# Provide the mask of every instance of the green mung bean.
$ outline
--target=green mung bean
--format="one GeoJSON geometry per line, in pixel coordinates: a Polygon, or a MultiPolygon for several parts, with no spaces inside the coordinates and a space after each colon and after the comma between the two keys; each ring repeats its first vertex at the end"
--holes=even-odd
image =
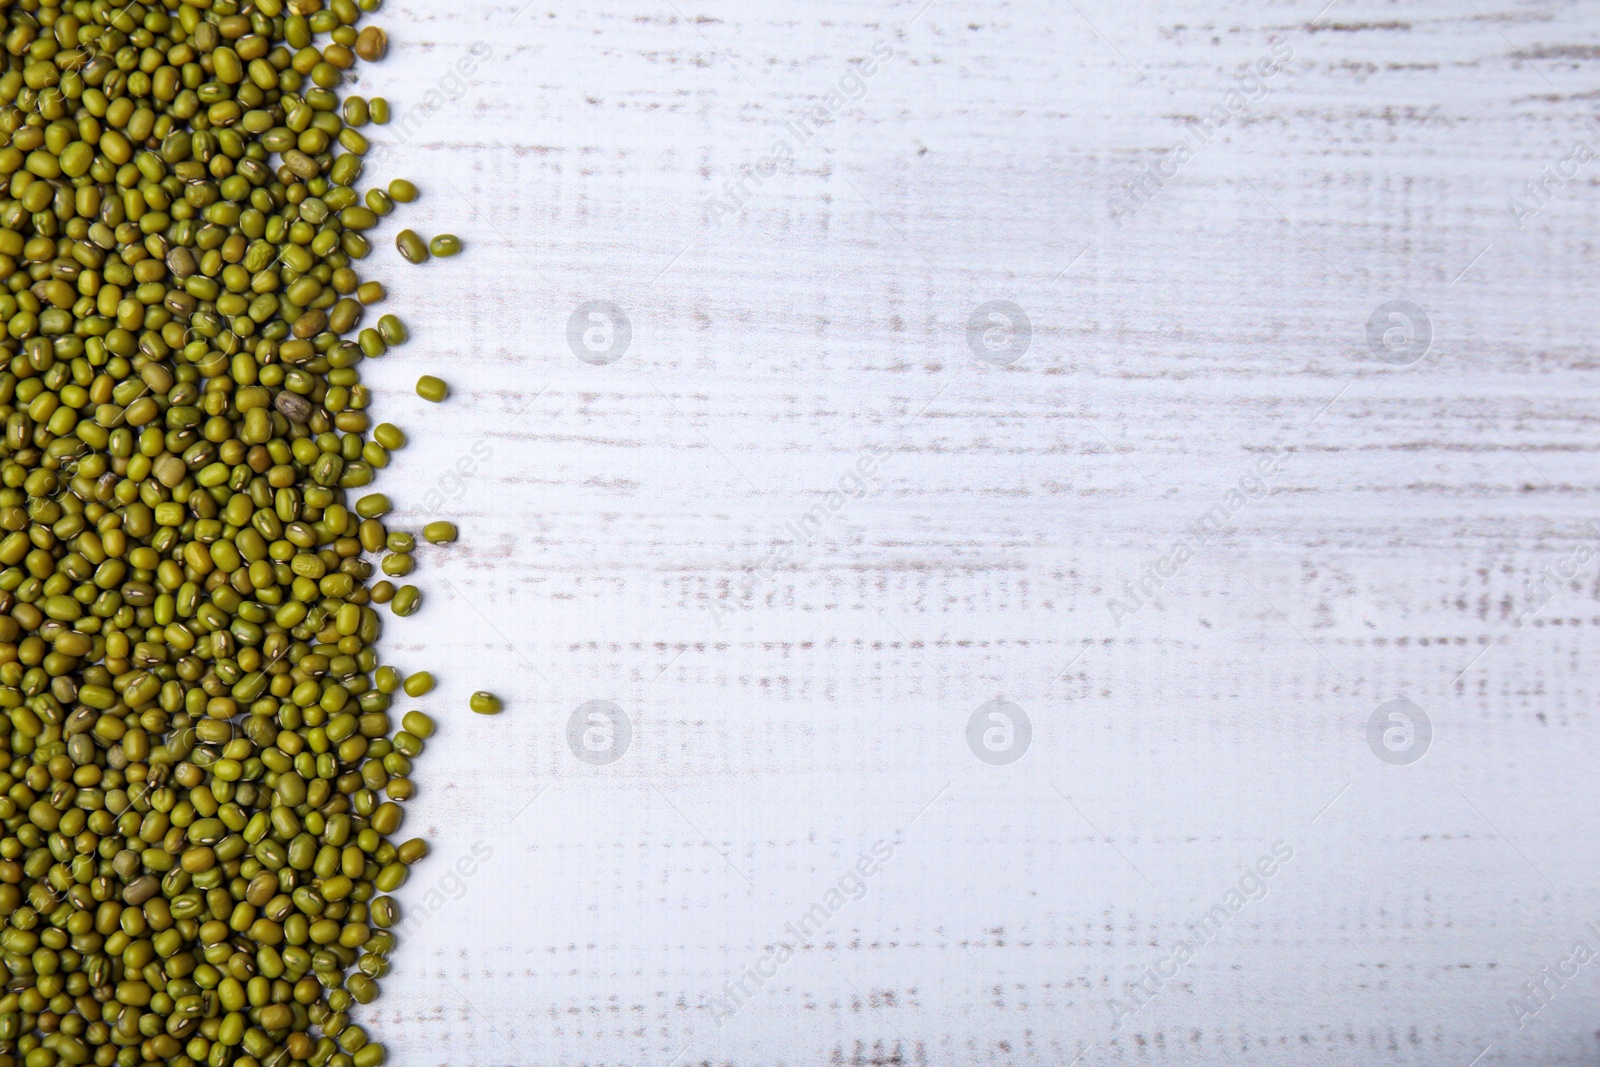
{"type": "Polygon", "coordinates": [[[428,245],[428,249],[433,256],[442,258],[457,255],[462,249],[460,238],[452,234],[441,234],[432,238],[428,245]]]}
{"type": "Polygon", "coordinates": [[[421,594],[415,585],[401,585],[395,592],[389,606],[395,615],[401,617],[408,617],[416,612],[421,606],[421,594]]]}
{"type": "Polygon", "coordinates": [[[393,452],[406,446],[407,439],[403,431],[392,424],[386,423],[380,423],[373,431],[374,439],[383,446],[393,452]]]}
{"type": "Polygon", "coordinates": [[[402,322],[395,315],[387,314],[380,318],[377,326],[378,332],[382,340],[387,346],[394,347],[405,343],[408,339],[408,333],[402,322]]]}
{"type": "Polygon", "coordinates": [[[396,861],[380,869],[373,882],[374,886],[378,891],[388,893],[399,889],[407,879],[409,872],[407,866],[396,861]]]}
{"type": "Polygon", "coordinates": [[[458,531],[455,524],[447,521],[438,520],[426,524],[423,529],[423,537],[431,544],[452,543],[458,538],[458,531]]]}
{"type": "Polygon", "coordinates": [[[354,53],[363,60],[371,62],[381,60],[387,52],[387,36],[380,27],[370,26],[361,30],[353,46],[354,53]]]}
{"type": "Polygon", "coordinates": [[[413,838],[398,846],[396,852],[396,858],[402,863],[409,865],[416,863],[426,856],[429,851],[429,846],[423,839],[413,838]]]}
{"type": "Polygon", "coordinates": [[[0,78],[0,626],[0,1046],[0,1067],[238,1064],[380,1067],[387,1053],[347,1013],[375,999],[401,915],[389,896],[428,850],[422,838],[393,842],[432,720],[409,711],[396,732],[389,712],[402,679],[377,657],[383,603],[402,618],[419,610],[421,591],[375,578],[370,554],[389,550],[381,570],[412,569],[415,536],[386,530],[387,496],[364,492],[406,435],[374,420],[360,365],[408,339],[392,314],[362,329],[363,314],[386,293],[356,270],[381,219],[417,195],[410,182],[361,190],[366,124],[390,121],[388,101],[343,94],[358,63],[384,57],[385,31],[361,20],[380,0],[0,1],[10,65],[0,78]]]}
{"type": "Polygon", "coordinates": [[[414,698],[420,697],[431,691],[435,685],[435,680],[430,672],[425,671],[415,673],[407,677],[402,687],[405,694],[414,698]]]}
{"type": "Polygon", "coordinates": [[[417,395],[431,402],[438,403],[447,398],[449,391],[448,385],[440,378],[430,375],[422,375],[415,386],[417,395]]]}
{"type": "Polygon", "coordinates": [[[498,714],[503,708],[502,701],[492,693],[485,691],[475,691],[469,699],[469,707],[474,713],[489,715],[498,714]]]}
{"type": "Polygon", "coordinates": [[[430,257],[429,247],[417,233],[410,229],[404,229],[398,232],[395,239],[396,247],[407,261],[416,264],[426,262],[430,257]]]}

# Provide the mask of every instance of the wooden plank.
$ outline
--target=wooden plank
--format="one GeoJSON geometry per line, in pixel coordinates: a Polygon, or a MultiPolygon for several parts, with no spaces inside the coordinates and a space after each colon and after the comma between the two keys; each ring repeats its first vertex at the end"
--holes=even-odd
{"type": "Polygon", "coordinates": [[[422,760],[411,824],[436,847],[400,895],[417,924],[368,1020],[402,1063],[482,1064],[1431,1064],[1592,1063],[1597,1043],[1588,968],[1520,1020],[1508,1004],[1598,923],[1594,627],[1599,614],[1593,270],[1597,164],[1573,156],[1579,141],[1600,150],[1592,92],[1600,28],[1583,4],[1190,2],[636,2],[391,4],[391,59],[362,78],[406,117],[382,132],[373,177],[413,176],[426,192],[403,224],[465,237],[469,255],[412,269],[386,247],[376,262],[416,340],[374,366],[382,411],[416,441],[383,482],[406,516],[458,517],[463,543],[423,553],[427,608],[386,637],[395,663],[438,673],[440,733],[422,760]],[[1001,698],[1027,715],[1032,739],[1018,762],[984,762],[968,745],[974,713],[1001,698]],[[993,300],[1026,312],[1027,352],[974,351],[971,318],[993,300]],[[1404,300],[1427,353],[1407,365],[1402,320],[1387,363],[1369,342],[1369,318],[1404,300]],[[1427,755],[1403,766],[1405,725],[1373,714],[1402,697],[1430,720],[1427,755]],[[620,760],[579,759],[570,734],[604,748],[609,718],[613,701],[632,736],[620,760]],[[623,309],[630,342],[608,362],[619,322],[578,317],[586,361],[568,343],[574,314],[595,302],[623,309]],[[456,392],[442,409],[410,395],[417,374],[442,373],[456,392]],[[498,720],[465,714],[466,693],[486,686],[508,698],[498,720]]]}

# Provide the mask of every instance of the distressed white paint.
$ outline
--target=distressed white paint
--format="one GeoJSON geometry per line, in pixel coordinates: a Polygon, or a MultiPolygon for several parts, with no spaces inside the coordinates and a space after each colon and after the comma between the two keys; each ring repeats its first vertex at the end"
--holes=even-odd
{"type": "Polygon", "coordinates": [[[1591,968],[1520,1032],[1505,1002],[1600,915],[1594,563],[1520,629],[1522,581],[1569,554],[1600,511],[1596,464],[1595,162],[1518,231],[1505,201],[1586,137],[1600,42],[1593,6],[1554,0],[1373,2],[1300,3],[932,0],[832,0],[787,4],[693,0],[430,4],[390,1],[391,58],[363,80],[404,110],[437,85],[459,96],[371,174],[415,176],[426,192],[404,224],[464,235],[470,254],[412,269],[387,248],[376,261],[416,339],[377,366],[382,412],[414,435],[382,486],[417,517],[431,484],[455,495],[463,543],[424,553],[427,609],[389,632],[392,659],[442,677],[410,825],[436,848],[400,895],[415,910],[479,838],[495,855],[400,953],[381,1002],[362,1012],[402,1062],[458,1065],[910,1063],[1431,1064],[1592,1063],[1598,1041],[1591,968]],[[708,1001],[880,838],[895,858],[750,1005],[719,1029],[708,1001]],[[1113,1032],[1108,998],[1157,959],[1279,838],[1295,856],[1139,1016],[1113,1032]],[[1106,201],[1172,145],[1277,38],[1294,48],[1288,67],[1123,228],[1106,201]],[[1274,447],[1291,450],[1275,486],[1119,628],[1106,604],[1274,447]],[[708,203],[882,41],[894,58],[731,219],[708,203]],[[736,586],[871,448],[889,452],[866,497],[843,505],[812,544],[741,600],[736,586]],[[1025,307],[1035,330],[1027,359],[1006,370],[977,362],[966,346],[967,316],[993,298],[1025,307]],[[633,717],[633,748],[611,767],[585,766],[566,747],[567,716],[590,699],[613,699],[633,717]],[[1415,367],[1386,367],[1365,346],[1367,316],[1395,297],[1428,310],[1433,351],[1415,367]],[[1412,767],[1386,767],[1366,747],[1368,715],[1404,695],[1433,719],[1433,749],[1412,767]],[[1031,716],[1032,749],[1009,768],[980,764],[964,742],[971,711],[1002,695],[1031,716]],[[566,350],[567,316],[590,299],[624,306],[634,337],[622,362],[591,367],[566,350]],[[436,408],[408,392],[420,372],[444,373],[456,395],[436,408]],[[478,40],[494,51],[461,93],[447,71],[478,40]],[[475,687],[502,691],[509,710],[491,721],[462,710],[475,687]],[[461,486],[449,472],[474,447],[492,453],[461,486]]]}

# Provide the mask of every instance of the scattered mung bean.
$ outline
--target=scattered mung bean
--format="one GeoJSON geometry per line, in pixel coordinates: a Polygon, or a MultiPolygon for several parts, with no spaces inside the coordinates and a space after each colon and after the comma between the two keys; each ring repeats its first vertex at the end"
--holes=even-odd
{"type": "Polygon", "coordinates": [[[349,126],[360,127],[367,125],[370,119],[367,102],[362,96],[353,95],[346,98],[344,102],[342,112],[345,123],[349,126]]]}
{"type": "Polygon", "coordinates": [[[416,264],[426,262],[430,257],[430,250],[428,244],[414,231],[410,229],[403,229],[396,234],[395,242],[398,250],[407,261],[416,264]]]}
{"type": "Polygon", "coordinates": [[[386,33],[380,28],[375,26],[368,26],[360,31],[352,49],[361,59],[371,62],[381,60],[386,54],[388,45],[386,33]]]}
{"type": "Polygon", "coordinates": [[[503,708],[502,701],[492,693],[485,691],[475,691],[469,699],[469,707],[474,713],[489,715],[498,714],[503,708]]]}
{"type": "Polygon", "coordinates": [[[380,423],[373,431],[373,436],[376,441],[386,448],[392,451],[405,447],[407,440],[406,436],[402,430],[392,424],[386,423],[380,423]]]}
{"type": "Polygon", "coordinates": [[[453,543],[458,537],[458,531],[455,524],[447,521],[437,520],[426,524],[423,529],[424,538],[431,544],[453,543]]]}
{"type": "Polygon", "coordinates": [[[408,334],[402,322],[395,315],[387,314],[380,317],[377,328],[380,336],[385,345],[393,347],[403,344],[408,340],[408,334]]]}

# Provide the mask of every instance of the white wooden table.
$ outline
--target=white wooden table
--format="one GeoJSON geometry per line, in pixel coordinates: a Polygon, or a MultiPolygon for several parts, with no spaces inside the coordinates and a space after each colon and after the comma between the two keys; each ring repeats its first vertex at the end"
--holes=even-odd
{"type": "Polygon", "coordinates": [[[410,517],[457,517],[463,542],[423,552],[426,608],[385,637],[392,662],[442,679],[409,826],[435,846],[401,894],[414,928],[378,1003],[361,1013],[406,1065],[1197,1064],[1582,1064],[1600,1054],[1594,965],[1572,959],[1575,941],[1600,951],[1595,622],[1600,621],[1596,209],[1596,101],[1600,24],[1595,5],[1541,0],[1184,2],[603,0],[530,4],[389,2],[390,59],[362,80],[397,110],[369,175],[414,177],[425,195],[394,222],[464,236],[469,254],[415,269],[384,244],[375,262],[415,340],[374,367],[382,411],[415,440],[381,483],[410,517]],[[436,408],[409,392],[425,371],[448,377],[455,396],[436,408]],[[499,719],[464,711],[477,687],[507,698],[499,719]],[[1511,1005],[1549,967],[1543,1000],[1511,1005]]]}

